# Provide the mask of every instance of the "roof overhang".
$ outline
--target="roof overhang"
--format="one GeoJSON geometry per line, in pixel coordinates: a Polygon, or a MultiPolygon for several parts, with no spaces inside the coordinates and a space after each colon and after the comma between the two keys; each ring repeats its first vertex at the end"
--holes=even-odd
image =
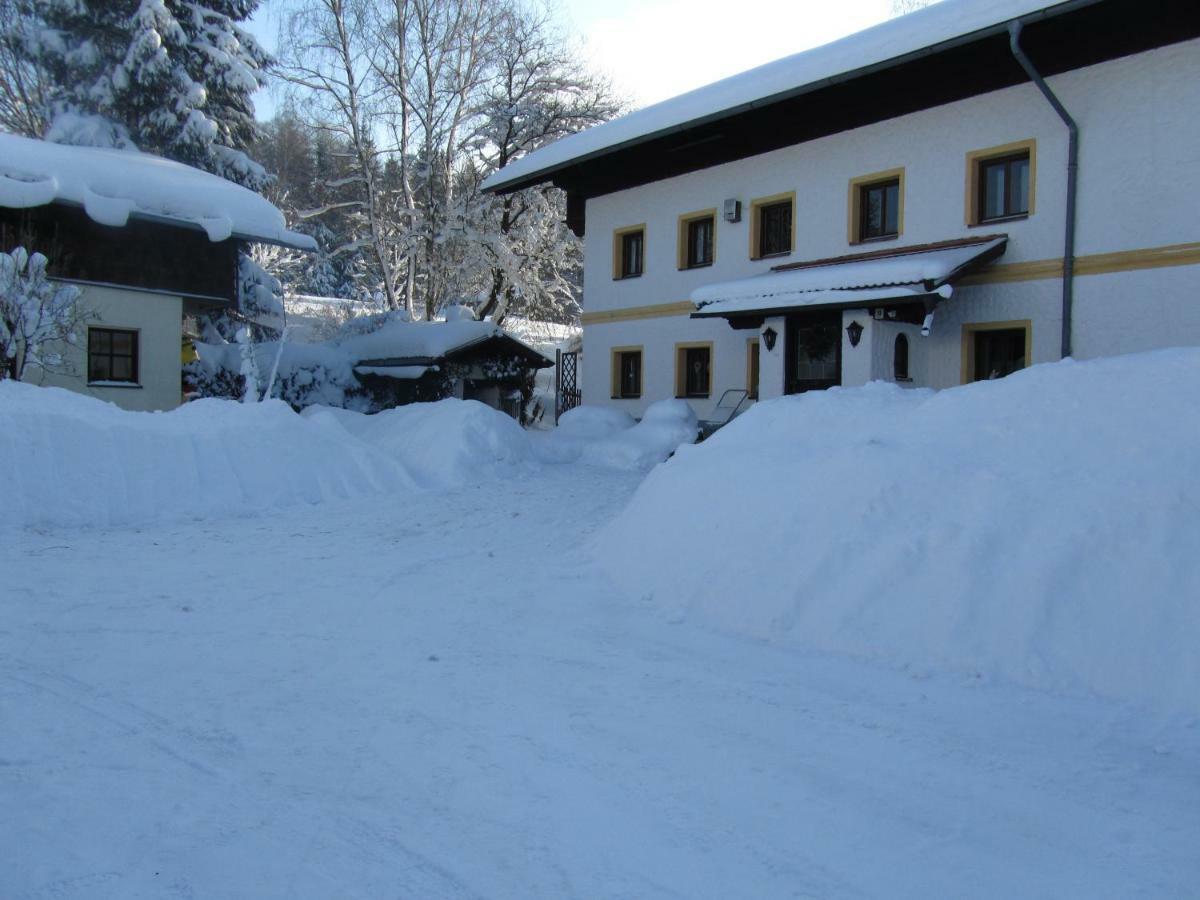
{"type": "Polygon", "coordinates": [[[1008,235],[994,234],[802,262],[774,267],[770,272],[750,278],[707,285],[693,291],[691,298],[698,308],[691,318],[747,319],[806,310],[917,303],[928,304],[950,297],[956,280],[991,263],[1005,252],[1008,235]]]}

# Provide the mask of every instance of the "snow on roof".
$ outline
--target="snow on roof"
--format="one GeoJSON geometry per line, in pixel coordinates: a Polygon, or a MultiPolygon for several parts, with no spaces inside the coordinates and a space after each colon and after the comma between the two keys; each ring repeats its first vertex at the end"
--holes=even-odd
{"type": "MultiPolygon", "coordinates": [[[[334,343],[354,361],[394,359],[438,359],[452,352],[495,337],[503,337],[528,347],[493,322],[463,320],[444,322],[409,322],[395,317],[375,330],[365,334],[353,334],[335,339],[334,343]]],[[[528,348],[531,353],[538,353],[532,348],[528,348]]]]}
{"type": "Polygon", "coordinates": [[[1003,250],[1008,237],[1001,235],[984,240],[968,239],[947,244],[898,249],[894,255],[854,257],[786,267],[746,279],[706,285],[693,291],[690,298],[701,310],[701,315],[722,315],[771,309],[917,297],[932,292],[978,260],[1003,250]]]}
{"type": "Polygon", "coordinates": [[[681,130],[687,124],[728,114],[742,107],[762,105],[777,96],[863,69],[1061,4],[1044,0],[944,0],[934,5],[891,20],[833,42],[764,65],[639,110],[622,117],[563,138],[513,162],[485,179],[483,190],[494,190],[552,171],[594,155],[662,133],[681,130]]]}
{"type": "Polygon", "coordinates": [[[91,219],[103,225],[124,227],[130,217],[163,220],[203,229],[214,243],[232,238],[278,244],[313,251],[317,246],[311,237],[288,230],[281,210],[255,192],[198,169],[153,155],[132,151],[65,145],[0,133],[0,206],[27,208],[58,202],[81,204],[91,219]]]}

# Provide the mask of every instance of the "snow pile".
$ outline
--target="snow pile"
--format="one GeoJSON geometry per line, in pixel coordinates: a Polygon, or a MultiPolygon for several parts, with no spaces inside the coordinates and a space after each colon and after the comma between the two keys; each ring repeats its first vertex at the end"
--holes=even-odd
{"type": "Polygon", "coordinates": [[[5,471],[0,527],[145,525],[155,521],[193,519],[258,512],[271,508],[411,489],[415,482],[402,465],[352,437],[343,429],[306,421],[280,401],[248,405],[216,400],[200,400],[168,413],[137,413],[63,390],[0,380],[0,470],[5,471]]]}
{"type": "Polygon", "coordinates": [[[539,456],[546,462],[578,462],[606,468],[634,471],[647,471],[670,456],[682,444],[694,442],[697,436],[697,417],[687,402],[682,400],[663,400],[649,406],[642,420],[636,423],[627,413],[615,410],[584,406],[568,412],[561,417],[558,429],[545,435],[536,445],[539,456]]]}
{"type": "Polygon", "coordinates": [[[476,401],[449,400],[406,406],[372,416],[315,406],[299,415],[279,400],[247,405],[223,400],[198,400],[166,413],[135,413],[76,393],[0,380],[0,470],[8,473],[0,497],[0,528],[145,526],[155,522],[233,516],[289,506],[426,489],[450,489],[525,472],[533,463],[529,437],[513,419],[476,401]]]}
{"type": "Polygon", "coordinates": [[[311,421],[334,424],[390,458],[400,461],[422,487],[451,488],[490,478],[511,476],[533,462],[529,436],[512,418],[477,401],[450,399],[431,403],[421,403],[398,407],[371,415],[317,406],[307,408],[302,415],[311,421]]]}
{"type": "Polygon", "coordinates": [[[0,133],[0,207],[29,208],[62,201],[81,205],[95,223],[122,228],[131,216],[164,219],[202,228],[214,243],[232,237],[282,244],[306,250],[317,249],[312,237],[287,230],[283,214],[261,195],[224,179],[183,164],[136,151],[63,145],[0,133]]]}
{"type": "Polygon", "coordinates": [[[1152,707],[1200,714],[1200,399],[1200,349],[1181,349],[1082,363],[1068,362],[1031,368],[1008,378],[935,393],[875,384],[760,403],[700,447],[687,447],[648,477],[625,512],[599,536],[597,549],[619,583],[667,607],[749,635],[885,660],[919,669],[937,667],[997,676],[1044,688],[1090,691],[1152,707]]]}

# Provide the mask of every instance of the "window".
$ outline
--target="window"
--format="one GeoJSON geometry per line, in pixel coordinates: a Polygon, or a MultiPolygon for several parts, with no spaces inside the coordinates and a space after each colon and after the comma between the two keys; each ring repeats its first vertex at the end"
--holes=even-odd
{"type": "Polygon", "coordinates": [[[1028,214],[1029,180],[1029,158],[1026,153],[996,160],[990,160],[980,163],[979,185],[980,222],[1028,214]]]}
{"type": "Polygon", "coordinates": [[[640,225],[614,231],[614,279],[620,279],[637,277],[643,274],[645,259],[645,225],[640,225]]]}
{"type": "Polygon", "coordinates": [[[612,348],[612,395],[614,399],[633,399],[640,398],[642,391],[642,348],[612,348]]]}
{"type": "Polygon", "coordinates": [[[888,181],[860,187],[859,241],[864,241],[897,236],[899,232],[899,202],[900,188],[898,179],[893,179],[888,181]]]}
{"type": "Polygon", "coordinates": [[[967,215],[968,224],[974,225],[1025,217],[1032,214],[1035,182],[1035,143],[1031,140],[968,154],[968,182],[967,215]]]}
{"type": "Polygon", "coordinates": [[[894,349],[894,380],[898,382],[905,382],[910,381],[909,368],[909,343],[906,334],[898,334],[895,340],[894,349]]]}
{"type": "Polygon", "coordinates": [[[138,384],[138,331],[101,328],[89,328],[88,333],[88,383],[112,382],[138,384]]]}
{"type": "Polygon", "coordinates": [[[676,393],[677,397],[702,398],[710,396],[711,390],[711,365],[712,343],[697,344],[676,344],[676,393]]]}
{"type": "Polygon", "coordinates": [[[793,250],[793,222],[794,192],[755,200],[751,202],[750,256],[755,259],[786,254],[793,250]]]}
{"type": "Polygon", "coordinates": [[[711,265],[715,258],[715,229],[716,209],[711,209],[681,216],[679,220],[679,243],[678,268],[683,269],[697,268],[711,265]]]}
{"type": "Polygon", "coordinates": [[[747,340],[747,375],[746,388],[748,397],[757,401],[759,392],[760,356],[760,343],[758,337],[747,340]]]}
{"type": "Polygon", "coordinates": [[[963,382],[997,379],[1029,366],[1031,350],[1031,325],[1028,320],[964,325],[963,333],[963,382]]]}

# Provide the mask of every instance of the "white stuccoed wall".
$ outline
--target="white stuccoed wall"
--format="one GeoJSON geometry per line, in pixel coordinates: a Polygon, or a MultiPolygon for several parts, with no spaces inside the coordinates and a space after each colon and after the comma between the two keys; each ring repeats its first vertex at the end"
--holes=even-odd
{"type": "MultiPolygon", "coordinates": [[[[904,228],[896,247],[996,231],[1011,237],[1002,264],[1062,256],[1067,137],[1064,127],[1031,83],[588,201],[585,249],[585,313],[680,302],[699,285],[765,273],[774,264],[857,252],[847,239],[847,190],[851,178],[901,166],[905,168],[904,228]],[[963,221],[967,152],[1030,138],[1037,139],[1035,211],[1027,220],[970,228],[963,221]],[[796,249],[788,258],[749,260],[749,202],[757,197],[795,190],[796,194],[796,249]],[[676,228],[679,214],[720,206],[727,197],[743,201],[742,222],[717,221],[715,265],[690,272],[676,270],[676,228]],[[613,229],[645,222],[647,272],[638,278],[614,282],[612,275],[613,229]]],[[[1077,253],[1085,255],[1200,241],[1200,219],[1193,211],[1200,178],[1200,41],[1191,41],[1053,77],[1049,82],[1081,125],[1077,253]]],[[[734,331],[721,320],[693,320],[678,316],[585,325],[583,387],[586,402],[615,404],[638,416],[649,402],[673,394],[673,344],[678,341],[714,340],[714,400],[724,388],[745,386],[745,331],[734,331]],[[628,344],[645,346],[643,398],[639,401],[610,401],[609,347],[628,344]]],[[[1200,342],[1199,265],[1076,277],[1075,356],[1086,357],[1200,342]]],[[[960,383],[963,323],[1032,319],[1033,362],[1052,361],[1059,356],[1061,282],[1054,279],[961,288],[939,307],[931,337],[909,336],[914,383],[943,387],[960,383]]],[[[857,348],[844,354],[844,384],[891,375],[890,351],[885,361],[877,344],[869,365],[859,363],[857,348]]],[[[774,354],[761,353],[762,397],[782,390],[783,320],[773,326],[781,335],[774,354]]]]}
{"type": "Polygon", "coordinates": [[[86,326],[76,347],[65,347],[64,356],[75,374],[52,374],[33,369],[27,370],[25,380],[43,385],[61,387],[111,402],[125,409],[140,411],[166,410],[179,406],[181,401],[182,297],[91,285],[82,287],[81,303],[97,317],[89,325],[139,331],[139,385],[127,387],[107,387],[89,386],[87,382],[86,326]]]}

